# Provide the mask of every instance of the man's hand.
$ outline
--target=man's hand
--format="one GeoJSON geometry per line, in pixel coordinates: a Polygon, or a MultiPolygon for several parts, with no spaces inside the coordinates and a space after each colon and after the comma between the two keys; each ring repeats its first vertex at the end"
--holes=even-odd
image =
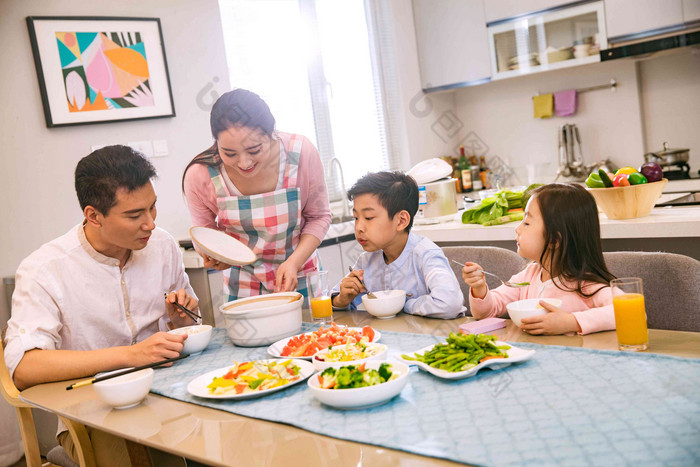
{"type": "Polygon", "coordinates": [[[129,364],[133,366],[139,366],[171,358],[178,357],[183,348],[183,342],[188,336],[172,334],[164,332],[158,332],[143,341],[129,347],[128,348],[130,352],[129,364]]]}
{"type": "Polygon", "coordinates": [[[186,292],[183,288],[175,292],[171,292],[165,297],[166,305],[166,309],[171,322],[172,322],[175,327],[181,327],[195,324],[194,320],[174,305],[178,303],[198,315],[198,301],[186,292]]]}
{"type": "Polygon", "coordinates": [[[348,306],[354,299],[359,294],[366,290],[362,283],[364,271],[362,270],[354,270],[343,278],[340,284],[340,290],[339,294],[333,297],[332,305],[338,308],[343,308],[348,306]]]}
{"type": "Polygon", "coordinates": [[[538,303],[547,310],[548,314],[530,317],[521,319],[521,329],[533,335],[561,335],[572,332],[580,332],[581,329],[574,315],[564,311],[560,308],[542,300],[538,303]]]}

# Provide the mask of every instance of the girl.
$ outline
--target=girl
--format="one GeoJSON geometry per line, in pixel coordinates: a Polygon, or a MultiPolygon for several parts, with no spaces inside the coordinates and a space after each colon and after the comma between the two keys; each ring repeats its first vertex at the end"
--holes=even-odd
{"type": "Polygon", "coordinates": [[[272,292],[298,290],[305,294],[306,288],[303,277],[298,283],[297,276],[319,269],[315,251],[329,228],[331,218],[323,168],[318,152],[311,142],[303,136],[275,131],[275,120],[265,102],[255,93],[242,89],[236,89],[221,96],[213,106],[210,117],[211,131],[215,141],[213,146],[195,157],[186,167],[183,177],[183,189],[194,226],[204,226],[224,231],[248,246],[256,253],[257,261],[251,265],[239,267],[221,263],[203,254],[205,267],[224,271],[224,287],[229,300],[272,292]]]}
{"type": "Polygon", "coordinates": [[[600,239],[600,228],[595,200],[583,187],[573,184],[549,184],[536,189],[526,206],[524,218],[516,230],[517,251],[520,256],[533,261],[522,271],[511,278],[510,282],[530,282],[529,286],[522,288],[500,287],[489,291],[479,264],[467,262],[462,271],[463,279],[471,288],[469,299],[472,315],[478,319],[506,314],[506,304],[518,300],[543,297],[562,299],[561,308],[543,302],[539,302],[549,313],[523,319],[521,329],[532,334],[558,335],[574,332],[584,334],[616,328],[609,283],[614,277],[605,266],[600,239]]]}

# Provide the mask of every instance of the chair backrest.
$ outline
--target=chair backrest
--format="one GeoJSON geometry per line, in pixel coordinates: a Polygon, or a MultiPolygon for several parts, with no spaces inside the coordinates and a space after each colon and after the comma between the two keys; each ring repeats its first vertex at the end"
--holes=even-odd
{"type": "Polygon", "coordinates": [[[621,252],[605,252],[604,256],[606,264],[611,273],[617,277],[642,277],[644,291],[648,328],[700,332],[700,261],[683,255],[659,252],[621,252]]]}
{"type": "MultiPolygon", "coordinates": [[[[32,406],[22,401],[19,397],[20,392],[15,385],[5,363],[3,345],[0,341],[0,391],[7,402],[15,407],[23,441],[26,463],[28,467],[43,466],[54,464],[42,464],[40,450],[33,417],[31,410],[32,406]]],[[[94,453],[84,425],[59,417],[67,427],[74,441],[80,460],[80,465],[90,467],[95,466],[94,453]]]]}
{"type": "MultiPolygon", "coordinates": [[[[441,248],[450,262],[450,266],[458,279],[459,283],[468,308],[469,287],[462,279],[461,271],[462,267],[454,263],[453,260],[458,262],[463,265],[466,261],[477,263],[485,270],[493,273],[506,280],[524,268],[528,261],[521,257],[515,252],[503,248],[484,246],[451,246],[441,248]]],[[[486,276],[486,281],[490,289],[500,286],[502,284],[497,279],[490,276],[486,276]]],[[[469,309],[467,314],[471,314],[469,309]]]]}

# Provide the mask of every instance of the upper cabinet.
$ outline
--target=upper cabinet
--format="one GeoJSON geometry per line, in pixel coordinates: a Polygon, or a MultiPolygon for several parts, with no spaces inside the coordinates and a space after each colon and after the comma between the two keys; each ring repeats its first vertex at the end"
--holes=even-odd
{"type": "Polygon", "coordinates": [[[608,35],[614,43],[616,38],[638,34],[653,32],[660,29],[681,25],[684,21],[684,3],[690,11],[693,6],[698,7],[699,0],[605,0],[605,12],[608,35]]]}
{"type": "Polygon", "coordinates": [[[683,18],[685,23],[689,23],[693,22],[700,21],[700,0],[682,0],[683,14],[683,18]]]}
{"type": "Polygon", "coordinates": [[[484,0],[486,21],[488,23],[495,21],[530,13],[557,7],[571,2],[571,0],[567,1],[557,0],[519,0],[515,1],[511,0],[484,0]]]}
{"type": "Polygon", "coordinates": [[[489,79],[491,72],[488,41],[483,0],[413,0],[413,9],[420,68],[422,88],[427,91],[444,89],[473,84],[489,79]]]}
{"type": "Polygon", "coordinates": [[[524,15],[489,23],[488,31],[491,54],[492,78],[497,79],[591,63],[600,61],[599,49],[608,47],[603,4],[602,0],[568,7],[558,7],[528,15],[524,15]]]}

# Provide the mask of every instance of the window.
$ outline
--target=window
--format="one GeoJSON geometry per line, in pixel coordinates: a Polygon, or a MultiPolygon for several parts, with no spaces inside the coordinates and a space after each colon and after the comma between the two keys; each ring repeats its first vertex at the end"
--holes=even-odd
{"type": "MultiPolygon", "coordinates": [[[[387,38],[378,34],[376,15],[381,13],[381,2],[350,0],[219,0],[231,85],[255,91],[268,103],[277,121],[277,128],[282,131],[300,133],[312,140],[318,149],[328,176],[331,161],[335,156],[342,164],[346,189],[366,172],[398,168],[398,153],[389,135],[385,108],[388,97],[382,85],[391,66],[387,65],[386,51],[382,54],[381,45],[388,43],[387,38]]],[[[344,197],[338,172],[334,172],[334,178],[326,177],[331,202],[344,197]]]]}

